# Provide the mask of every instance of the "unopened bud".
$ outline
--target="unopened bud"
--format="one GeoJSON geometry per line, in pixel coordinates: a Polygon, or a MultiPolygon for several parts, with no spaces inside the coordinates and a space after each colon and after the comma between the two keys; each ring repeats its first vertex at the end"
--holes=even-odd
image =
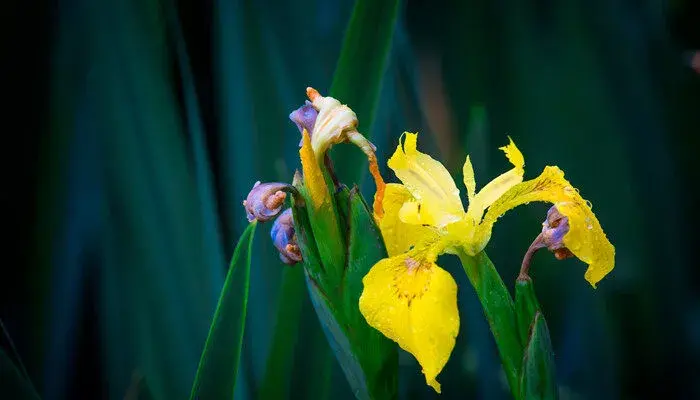
{"type": "Polygon", "coordinates": [[[292,186],[284,183],[273,182],[269,183],[260,183],[258,180],[252,188],[243,204],[246,210],[248,221],[257,220],[261,222],[265,222],[270,220],[279,214],[286,198],[287,192],[296,190],[292,186]]]}
{"type": "Polygon", "coordinates": [[[274,245],[278,250],[280,254],[280,258],[285,264],[292,265],[302,260],[302,256],[298,244],[295,232],[292,209],[287,209],[280,214],[274,222],[271,231],[271,237],[274,245]]]}

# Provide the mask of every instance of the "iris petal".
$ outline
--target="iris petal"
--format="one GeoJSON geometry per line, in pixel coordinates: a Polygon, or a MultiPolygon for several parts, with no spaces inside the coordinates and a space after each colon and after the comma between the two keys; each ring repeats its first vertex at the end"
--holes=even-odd
{"type": "Polygon", "coordinates": [[[413,200],[413,197],[405,186],[393,183],[387,184],[383,201],[384,216],[380,220],[379,225],[389,256],[393,256],[408,251],[415,243],[434,240],[437,234],[434,229],[427,227],[405,223],[400,219],[399,212],[404,204],[413,200]]]}
{"type": "Polygon", "coordinates": [[[408,220],[416,221],[437,227],[442,227],[463,218],[464,211],[459,195],[459,191],[449,173],[442,164],[426,154],[417,151],[417,134],[405,133],[403,137],[403,143],[398,146],[394,154],[388,161],[388,165],[411,193],[420,206],[414,209],[421,215],[412,215],[408,220]]]}
{"type": "Polygon", "coordinates": [[[522,182],[524,173],[524,157],[510,137],[509,144],[500,148],[505,154],[508,160],[513,164],[514,168],[496,177],[480,190],[470,201],[467,213],[471,217],[477,222],[481,220],[484,210],[487,208],[513,186],[522,182]]]}
{"type": "Polygon", "coordinates": [[[360,310],[369,324],[400,345],[400,347],[414,355],[421,366],[427,383],[439,393],[441,385],[435,380],[447,362],[455,344],[455,339],[459,330],[459,316],[457,306],[457,286],[451,275],[429,260],[421,259],[415,251],[382,260],[375,264],[363,280],[364,289],[359,302],[360,310]]]}

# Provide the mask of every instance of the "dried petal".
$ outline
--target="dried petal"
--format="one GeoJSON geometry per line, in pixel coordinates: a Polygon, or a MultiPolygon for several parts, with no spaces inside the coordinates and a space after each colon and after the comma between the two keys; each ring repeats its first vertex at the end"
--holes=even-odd
{"type": "Polygon", "coordinates": [[[543,242],[550,251],[555,251],[564,248],[563,239],[566,234],[569,230],[569,225],[568,218],[559,212],[556,206],[552,206],[548,211],[546,220],[543,222],[542,237],[543,242]]]}
{"type": "MultiPolygon", "coordinates": [[[[300,107],[296,110],[289,114],[289,118],[296,124],[301,134],[305,128],[311,137],[313,134],[313,129],[317,118],[319,113],[314,107],[311,102],[307,100],[304,105],[300,107]]],[[[299,146],[301,146],[303,142],[303,138],[300,142],[299,146]]]]}

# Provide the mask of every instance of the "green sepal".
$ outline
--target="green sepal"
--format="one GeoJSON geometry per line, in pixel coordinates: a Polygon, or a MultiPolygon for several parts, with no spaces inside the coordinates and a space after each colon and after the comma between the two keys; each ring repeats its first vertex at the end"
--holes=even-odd
{"type": "Polygon", "coordinates": [[[347,244],[347,262],[339,285],[330,285],[324,280],[315,279],[307,268],[307,283],[313,304],[328,340],[357,399],[392,399],[397,397],[398,369],[398,353],[396,345],[378,331],[367,324],[359,309],[359,298],[363,290],[362,279],[373,265],[387,255],[381,234],[366,203],[355,186],[352,190],[341,188],[336,195],[337,202],[347,244]]]}
{"type": "Polygon", "coordinates": [[[541,311],[536,295],[534,291],[534,286],[529,276],[518,277],[515,286],[515,301],[516,317],[519,335],[523,348],[528,344],[531,327],[536,313],[541,311]]]}
{"type": "MultiPolygon", "coordinates": [[[[325,186],[329,193],[329,201],[316,208],[312,206],[313,203],[302,179],[295,179],[295,186],[303,200],[309,228],[313,234],[306,237],[323,238],[322,240],[314,240],[315,247],[323,268],[323,280],[336,285],[340,283],[346,261],[346,251],[341,218],[335,199],[335,189],[332,181],[325,166],[321,165],[321,169],[324,175],[325,186]]],[[[297,215],[295,213],[295,222],[297,215]]]]}
{"type": "Polygon", "coordinates": [[[301,184],[297,186],[302,199],[298,199],[292,198],[292,209],[296,238],[302,255],[304,267],[308,274],[315,280],[319,282],[325,282],[326,277],[325,273],[326,269],[323,263],[317,247],[306,204],[308,204],[305,199],[309,199],[305,188],[301,184]]]}
{"type": "Polygon", "coordinates": [[[513,396],[518,399],[518,390],[523,351],[521,341],[518,333],[514,303],[512,298],[490,259],[483,251],[474,256],[467,255],[462,249],[458,249],[457,254],[470,281],[476,292],[495,340],[503,368],[513,396]]]}
{"type": "Polygon", "coordinates": [[[545,319],[540,311],[536,311],[531,327],[527,345],[524,352],[520,382],[520,394],[519,399],[524,400],[532,400],[536,399],[546,400],[557,399],[558,395],[555,376],[555,372],[554,355],[552,349],[549,332],[545,319]]]}

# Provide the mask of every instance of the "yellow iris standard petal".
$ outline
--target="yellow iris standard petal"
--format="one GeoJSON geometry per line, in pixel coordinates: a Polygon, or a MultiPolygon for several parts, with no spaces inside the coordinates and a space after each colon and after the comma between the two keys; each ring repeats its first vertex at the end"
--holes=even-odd
{"type": "Polygon", "coordinates": [[[384,215],[379,221],[379,226],[384,239],[389,257],[408,251],[415,243],[426,241],[424,242],[433,241],[437,234],[434,229],[427,227],[405,223],[400,219],[399,212],[404,203],[412,201],[413,197],[405,186],[399,184],[391,183],[386,185],[385,192],[382,205],[384,210],[384,215]]]}
{"type": "Polygon", "coordinates": [[[509,144],[500,148],[505,154],[508,160],[513,164],[514,168],[502,174],[491,181],[478,192],[470,202],[467,213],[471,217],[477,222],[480,221],[484,211],[487,208],[513,186],[522,182],[524,173],[524,157],[513,141],[509,137],[509,144]]]}
{"type": "Polygon", "coordinates": [[[414,207],[413,212],[419,214],[410,216],[410,220],[437,227],[441,227],[461,219],[464,213],[458,190],[451,176],[442,164],[426,154],[417,151],[417,134],[405,133],[393,156],[388,160],[388,165],[411,193],[415,200],[420,203],[420,207],[414,207]]]}
{"type": "Polygon", "coordinates": [[[411,257],[416,251],[381,260],[375,264],[363,280],[364,289],[359,301],[360,310],[369,324],[397,343],[405,350],[413,354],[421,366],[427,383],[439,393],[441,385],[435,380],[447,362],[455,344],[455,339],[459,330],[459,316],[457,306],[457,286],[451,275],[429,260],[411,257]]]}
{"type": "Polygon", "coordinates": [[[498,217],[516,206],[534,201],[543,201],[553,203],[561,213],[569,219],[569,230],[563,239],[564,245],[578,258],[589,265],[584,277],[593,287],[614,268],[615,249],[608,240],[588,202],[582,198],[576,189],[564,178],[564,173],[557,167],[547,166],[540,176],[534,179],[515,185],[490,206],[475,234],[475,241],[470,248],[470,252],[479,251],[485,246],[491,235],[492,227],[498,217]]]}
{"type": "Polygon", "coordinates": [[[299,152],[302,165],[302,169],[304,178],[304,184],[308,191],[315,209],[318,209],[323,204],[330,201],[330,195],[327,188],[322,171],[321,171],[311,144],[310,136],[305,129],[302,133],[302,146],[299,152]]]}

